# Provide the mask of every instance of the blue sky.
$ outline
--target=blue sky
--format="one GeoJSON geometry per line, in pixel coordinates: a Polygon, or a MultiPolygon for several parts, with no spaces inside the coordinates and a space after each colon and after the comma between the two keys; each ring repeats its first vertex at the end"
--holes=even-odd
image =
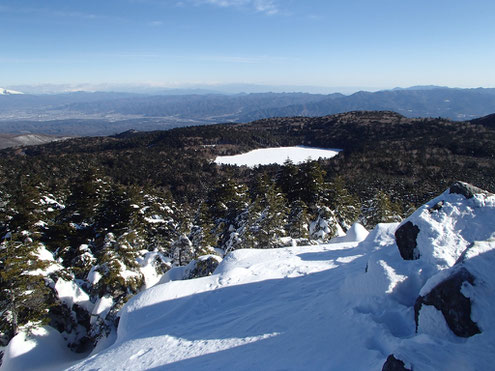
{"type": "Polygon", "coordinates": [[[153,84],[173,87],[188,84],[218,84],[241,83],[271,85],[305,85],[335,87],[371,87],[384,88],[429,84],[465,87],[495,87],[495,1],[488,0],[212,0],[0,0],[0,20],[3,28],[0,43],[0,86],[49,83],[58,84],[102,83],[119,84],[153,84]]]}

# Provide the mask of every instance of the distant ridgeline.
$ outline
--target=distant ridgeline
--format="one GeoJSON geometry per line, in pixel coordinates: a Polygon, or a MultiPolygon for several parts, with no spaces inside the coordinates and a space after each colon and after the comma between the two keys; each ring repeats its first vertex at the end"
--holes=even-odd
{"type": "MultiPolygon", "coordinates": [[[[442,119],[410,119],[393,112],[355,112],[315,118],[298,117],[265,119],[251,123],[190,127],[158,132],[129,132],[120,136],[70,139],[39,146],[0,151],[0,259],[2,311],[0,325],[3,346],[20,330],[46,323],[62,332],[75,351],[86,351],[111,332],[118,320],[117,312],[128,299],[144,288],[152,286],[173,266],[184,266],[203,255],[223,255],[240,248],[268,248],[324,242],[347,231],[356,220],[369,228],[380,222],[400,221],[418,206],[457,180],[466,181],[489,191],[495,191],[495,128],[493,115],[476,122],[453,122],[442,119]],[[214,163],[216,156],[237,154],[254,149],[295,145],[344,149],[335,158],[296,164],[290,163],[254,167],[220,166],[214,163]]],[[[215,265],[213,261],[189,272],[193,276],[209,273],[215,265]]]]}
{"type": "Polygon", "coordinates": [[[428,86],[419,86],[406,89],[398,89],[373,92],[360,91],[348,96],[337,93],[327,95],[302,93],[260,93],[227,95],[223,94],[199,94],[192,92],[181,94],[148,95],[132,93],[102,92],[78,92],[59,94],[32,95],[28,94],[20,95],[3,95],[0,87],[0,133],[23,134],[27,133],[46,134],[60,136],[82,136],[109,135],[133,128],[143,131],[156,130],[165,130],[176,127],[231,122],[247,122],[264,118],[306,116],[315,117],[357,110],[381,111],[385,110],[397,112],[407,117],[443,117],[455,120],[469,120],[495,113],[495,89],[491,88],[464,89],[428,86]]]}

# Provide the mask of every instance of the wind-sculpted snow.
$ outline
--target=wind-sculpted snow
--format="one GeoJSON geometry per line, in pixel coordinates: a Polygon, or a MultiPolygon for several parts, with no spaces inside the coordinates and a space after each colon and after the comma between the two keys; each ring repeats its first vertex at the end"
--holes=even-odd
{"type": "MultiPolygon", "coordinates": [[[[395,235],[399,223],[380,224],[368,234],[359,226],[355,225],[345,238],[339,237],[328,244],[263,250],[254,249],[234,251],[223,260],[211,276],[187,280],[170,281],[143,291],[128,302],[121,311],[116,341],[111,345],[79,363],[73,365],[70,370],[114,369],[127,370],[163,369],[170,370],[380,370],[388,358],[411,370],[492,370],[495,351],[495,224],[495,196],[483,193],[469,199],[447,191],[418,210],[405,221],[418,226],[417,242],[418,260],[404,260],[399,252],[395,235]],[[470,318],[481,332],[467,337],[455,336],[444,316],[444,308],[438,309],[427,299],[415,314],[415,302],[464,269],[469,272],[468,279],[459,286],[463,302],[470,307],[470,318]]],[[[9,359],[10,370],[16,361],[9,359]]]]}
{"type": "Polygon", "coordinates": [[[432,270],[441,270],[452,266],[461,256],[466,249],[475,241],[482,241],[488,239],[495,231],[495,196],[481,193],[475,195],[468,199],[463,195],[456,193],[451,194],[449,190],[421,207],[410,217],[404,222],[411,222],[420,229],[416,240],[419,259],[424,261],[432,270]]]}

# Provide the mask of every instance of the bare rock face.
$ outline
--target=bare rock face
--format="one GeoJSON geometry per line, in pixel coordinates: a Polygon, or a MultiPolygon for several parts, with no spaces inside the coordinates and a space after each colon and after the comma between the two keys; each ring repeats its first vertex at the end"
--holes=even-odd
{"type": "Polygon", "coordinates": [[[474,284],[474,277],[466,268],[460,268],[458,271],[432,289],[427,295],[418,297],[414,306],[415,312],[416,328],[418,328],[420,311],[423,305],[433,305],[437,310],[441,311],[449,327],[456,336],[463,337],[470,337],[481,332],[476,323],[471,320],[471,301],[461,293],[461,289],[464,282],[468,282],[470,284],[474,284]]]}
{"type": "Polygon", "coordinates": [[[388,356],[388,357],[382,368],[382,371],[410,371],[412,370],[406,368],[404,362],[398,359],[392,354],[388,356]]]}
{"type": "Polygon", "coordinates": [[[419,258],[419,252],[416,250],[417,244],[416,238],[419,233],[419,228],[410,221],[408,221],[402,225],[396,230],[395,235],[396,241],[401,257],[405,260],[415,260],[419,258]]]}
{"type": "Polygon", "coordinates": [[[471,198],[476,194],[488,194],[488,192],[472,185],[464,182],[457,181],[451,185],[449,189],[449,193],[453,193],[463,195],[466,199],[470,199],[471,198]]]}

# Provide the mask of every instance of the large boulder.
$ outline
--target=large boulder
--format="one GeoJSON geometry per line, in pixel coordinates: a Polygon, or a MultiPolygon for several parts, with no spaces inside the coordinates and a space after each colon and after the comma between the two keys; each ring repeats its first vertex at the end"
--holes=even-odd
{"type": "Polygon", "coordinates": [[[475,196],[473,195],[480,194],[489,195],[489,192],[486,191],[480,188],[474,186],[465,182],[457,181],[451,185],[449,189],[449,193],[459,194],[464,196],[467,200],[475,196]]]}
{"type": "Polygon", "coordinates": [[[401,256],[404,260],[415,260],[419,258],[419,253],[416,248],[417,247],[417,243],[416,239],[419,233],[420,229],[409,220],[398,228],[395,233],[396,242],[401,256]]]}
{"type": "Polygon", "coordinates": [[[401,257],[405,260],[420,260],[422,265],[428,266],[428,275],[433,275],[439,271],[452,267],[472,243],[477,240],[486,240],[494,232],[492,224],[487,221],[495,220],[495,197],[488,192],[463,182],[455,182],[448,190],[419,208],[410,216],[401,223],[395,232],[395,240],[401,257]]]}
{"type": "Polygon", "coordinates": [[[466,283],[474,285],[474,277],[466,268],[461,267],[448,277],[433,288],[430,292],[423,296],[419,296],[414,307],[415,312],[416,328],[418,328],[420,317],[420,311],[424,305],[432,305],[438,310],[442,312],[448,326],[454,334],[460,337],[469,337],[481,332],[476,323],[471,320],[471,300],[463,295],[461,291],[462,287],[466,283]]]}
{"type": "Polygon", "coordinates": [[[388,357],[382,368],[382,371],[411,371],[411,369],[406,368],[404,362],[398,359],[392,354],[388,356],[388,357]]]}

